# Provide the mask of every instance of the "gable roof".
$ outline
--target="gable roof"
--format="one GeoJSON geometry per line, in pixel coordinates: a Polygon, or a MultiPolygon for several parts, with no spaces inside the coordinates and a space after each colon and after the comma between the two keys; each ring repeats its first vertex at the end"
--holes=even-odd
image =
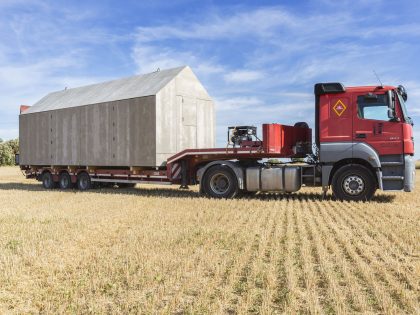
{"type": "Polygon", "coordinates": [[[155,95],[165,86],[171,81],[183,70],[188,66],[184,66],[136,76],[80,87],[50,93],[36,103],[22,114],[27,114],[74,107],[82,106],[100,103],[140,97],[155,95]]]}

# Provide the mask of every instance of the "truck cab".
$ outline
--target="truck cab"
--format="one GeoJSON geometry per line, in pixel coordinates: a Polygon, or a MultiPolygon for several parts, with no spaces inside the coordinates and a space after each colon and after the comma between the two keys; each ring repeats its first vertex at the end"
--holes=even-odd
{"type": "Polygon", "coordinates": [[[413,123],[407,112],[405,104],[407,94],[404,87],[380,86],[346,87],[339,83],[320,83],[315,85],[316,107],[316,143],[319,149],[319,161],[322,168],[322,185],[325,191],[332,184],[334,194],[342,198],[358,199],[360,194],[365,194],[367,198],[378,188],[384,190],[403,190],[408,192],[413,190],[415,170],[414,152],[413,123]]]}

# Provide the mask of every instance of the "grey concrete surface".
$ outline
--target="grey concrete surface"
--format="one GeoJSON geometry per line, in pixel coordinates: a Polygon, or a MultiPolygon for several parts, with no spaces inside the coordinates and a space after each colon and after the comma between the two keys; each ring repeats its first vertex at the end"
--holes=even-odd
{"type": "Polygon", "coordinates": [[[150,74],[103,83],[49,94],[20,116],[20,160],[23,165],[92,166],[130,166],[153,167],[163,165],[168,157],[186,148],[210,148],[215,146],[215,125],[214,104],[207,92],[189,67],[179,67],[150,74]]]}

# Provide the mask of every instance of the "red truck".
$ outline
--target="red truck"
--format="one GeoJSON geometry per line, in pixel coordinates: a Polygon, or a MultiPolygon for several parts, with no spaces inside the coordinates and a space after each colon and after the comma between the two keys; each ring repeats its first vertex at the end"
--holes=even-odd
{"type": "Polygon", "coordinates": [[[306,123],[301,122],[291,126],[276,124],[262,124],[262,139],[257,138],[257,129],[253,126],[236,126],[228,128],[228,145],[222,148],[186,149],[168,158],[164,166],[153,168],[109,168],[83,166],[73,167],[20,165],[27,178],[35,178],[42,181],[44,187],[50,189],[58,186],[63,189],[71,188],[74,184],[81,190],[87,190],[95,186],[116,184],[122,187],[132,186],[138,183],[165,184],[176,184],[186,189],[189,185],[200,185],[200,192],[213,198],[232,198],[242,193],[263,192],[282,192],[291,193],[300,190],[302,186],[320,186],[325,194],[331,186],[332,192],[338,200],[349,200],[362,201],[371,199],[376,190],[412,192],[414,188],[415,174],[413,123],[407,112],[406,105],[407,93],[403,86],[380,86],[346,87],[339,83],[319,83],[314,86],[315,100],[315,117],[314,144],[312,138],[312,131],[306,123]],[[278,158],[306,159],[304,163],[279,163],[278,158]]]}

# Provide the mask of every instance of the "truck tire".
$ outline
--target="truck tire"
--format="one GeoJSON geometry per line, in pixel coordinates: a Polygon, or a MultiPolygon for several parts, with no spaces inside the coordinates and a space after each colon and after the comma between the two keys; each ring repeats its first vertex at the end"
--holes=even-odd
{"type": "Polygon", "coordinates": [[[56,184],[54,181],[53,176],[50,172],[46,172],[42,174],[42,179],[41,177],[43,187],[46,189],[52,189],[56,188],[56,184]]]}
{"type": "Polygon", "coordinates": [[[210,197],[215,198],[233,198],[237,195],[239,191],[238,182],[236,176],[232,170],[228,166],[222,165],[216,165],[207,170],[203,178],[203,192],[210,197]]]}
{"type": "Polygon", "coordinates": [[[364,166],[359,164],[353,164],[340,167],[335,173],[332,179],[332,188],[334,197],[342,201],[370,201],[376,190],[376,182],[374,176],[370,170],[364,166]]]}
{"type": "Polygon", "coordinates": [[[92,188],[92,184],[91,179],[88,173],[84,172],[78,175],[77,181],[77,185],[79,190],[84,191],[88,190],[92,188]]]}
{"type": "Polygon", "coordinates": [[[66,172],[62,172],[59,177],[59,185],[60,189],[67,190],[67,189],[71,189],[73,186],[71,179],[71,176],[66,172]]]}

